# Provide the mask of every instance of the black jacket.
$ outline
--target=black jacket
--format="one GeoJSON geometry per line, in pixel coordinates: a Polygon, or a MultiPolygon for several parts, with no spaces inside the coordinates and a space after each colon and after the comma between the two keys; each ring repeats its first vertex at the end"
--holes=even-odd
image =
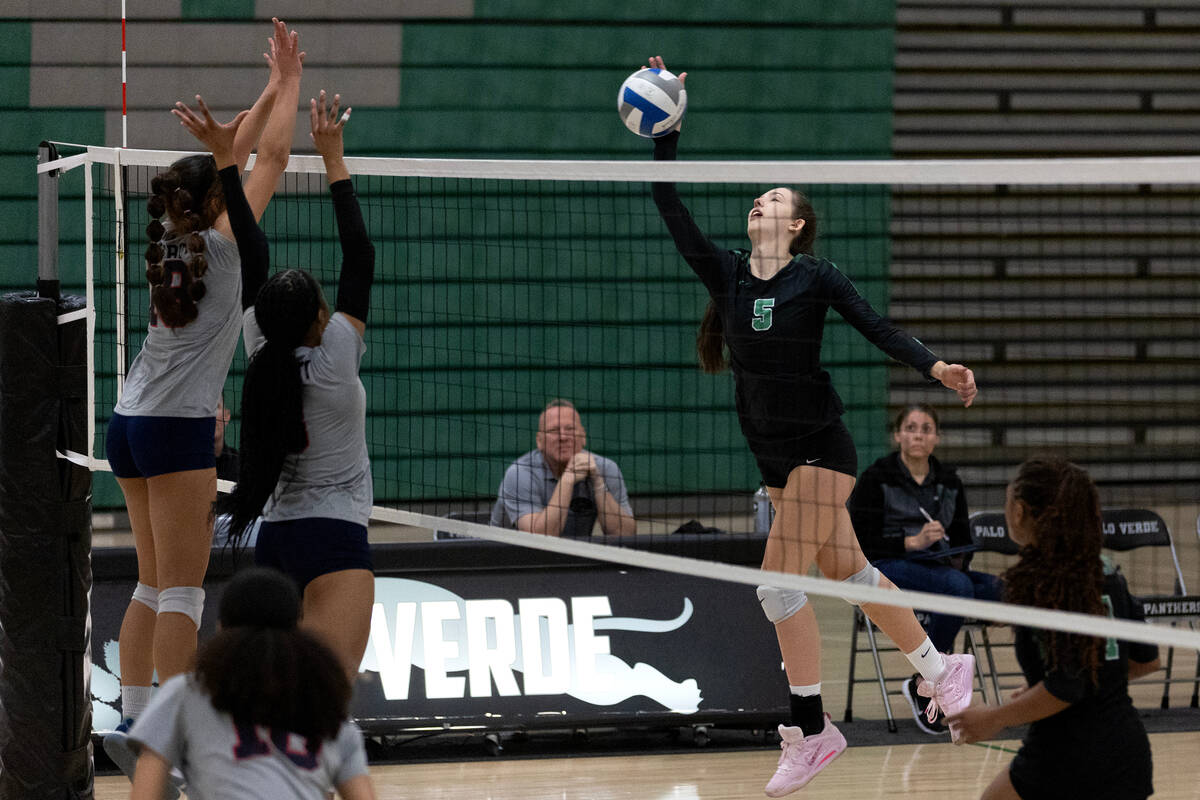
{"type": "MultiPolygon", "coordinates": [[[[927,521],[921,511],[922,507],[934,519],[941,522],[950,538],[950,542],[935,544],[932,550],[964,546],[972,543],[964,488],[954,469],[930,456],[930,471],[923,484],[917,484],[902,463],[898,452],[894,452],[878,460],[864,471],[846,504],[861,548],[869,561],[889,558],[904,558],[910,555],[904,546],[904,537],[917,534],[927,521]]],[[[955,564],[966,567],[966,559],[955,564]]]]}

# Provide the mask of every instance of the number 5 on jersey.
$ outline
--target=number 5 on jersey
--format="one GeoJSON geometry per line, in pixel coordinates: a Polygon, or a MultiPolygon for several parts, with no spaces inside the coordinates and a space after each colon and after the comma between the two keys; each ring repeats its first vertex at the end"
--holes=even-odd
{"type": "Polygon", "coordinates": [[[754,318],[752,321],[752,326],[754,330],[762,332],[770,329],[773,321],[773,309],[775,298],[762,298],[755,300],[754,306],[754,318]]]}

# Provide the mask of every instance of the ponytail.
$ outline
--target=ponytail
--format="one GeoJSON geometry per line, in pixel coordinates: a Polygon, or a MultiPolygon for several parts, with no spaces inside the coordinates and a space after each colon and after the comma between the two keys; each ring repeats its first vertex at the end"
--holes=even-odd
{"type": "Polygon", "coordinates": [[[221,502],[221,510],[230,513],[229,541],[236,547],[273,493],[281,477],[287,455],[304,452],[308,444],[303,414],[301,372],[294,350],[301,345],[321,309],[321,290],[312,276],[300,270],[288,270],[271,277],[260,290],[254,305],[256,320],[266,340],[250,359],[244,378],[241,412],[240,464],[238,481],[229,497],[221,502]]]}
{"type": "MultiPolygon", "coordinates": [[[[1012,485],[1013,497],[1025,505],[1032,517],[1032,539],[1021,549],[1019,561],[1004,574],[1006,599],[1014,603],[1103,616],[1107,613],[1103,602],[1102,521],[1098,492],[1088,473],[1076,465],[1061,459],[1030,459],[1021,466],[1012,485]]],[[[1044,630],[1041,634],[1050,669],[1061,667],[1069,671],[1086,672],[1096,682],[1099,665],[1099,641],[1091,636],[1044,630]]]]}
{"type": "Polygon", "coordinates": [[[710,298],[698,330],[696,340],[697,351],[702,371],[711,374],[719,374],[728,367],[728,358],[726,352],[723,321],[717,308],[715,300],[710,298]]]}
{"type": "Polygon", "coordinates": [[[160,320],[166,327],[183,327],[198,317],[198,302],[207,294],[203,279],[208,267],[204,254],[205,242],[198,232],[210,227],[223,208],[223,198],[212,156],[191,156],[175,162],[169,169],[153,178],[147,208],[151,220],[146,229],[149,244],[145,252],[146,276],[150,289],[154,325],[160,320]],[[167,258],[168,246],[162,243],[167,230],[161,219],[165,214],[172,223],[172,240],[182,240],[187,255],[167,258]]]}

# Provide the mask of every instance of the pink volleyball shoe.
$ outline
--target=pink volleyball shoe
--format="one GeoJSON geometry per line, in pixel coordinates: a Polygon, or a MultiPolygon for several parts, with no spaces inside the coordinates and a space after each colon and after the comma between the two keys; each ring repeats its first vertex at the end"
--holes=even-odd
{"type": "MultiPolygon", "coordinates": [[[[974,656],[969,654],[951,654],[945,656],[947,666],[941,677],[932,684],[924,680],[918,682],[917,691],[919,695],[930,698],[926,713],[930,722],[934,722],[939,712],[947,716],[953,715],[971,706],[974,680],[974,656]]],[[[952,727],[952,741],[957,743],[958,737],[952,727]]]]}
{"type": "Polygon", "coordinates": [[[782,797],[803,787],[845,750],[847,746],[845,738],[831,721],[830,716],[827,712],[824,716],[824,728],[820,733],[805,736],[800,727],[779,725],[782,751],[775,774],[765,787],[765,794],[772,798],[782,797]]]}

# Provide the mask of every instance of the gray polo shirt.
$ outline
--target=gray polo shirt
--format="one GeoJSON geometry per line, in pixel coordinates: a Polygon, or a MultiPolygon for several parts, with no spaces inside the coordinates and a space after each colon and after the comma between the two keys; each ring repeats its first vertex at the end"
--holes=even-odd
{"type": "Polygon", "coordinates": [[[323,800],[338,786],[360,775],[369,774],[361,731],[347,719],[335,739],[323,741],[313,754],[300,736],[255,727],[252,742],[243,741],[230,716],[213,708],[208,696],[189,673],[172,677],[163,685],[131,731],[130,738],[157,753],[182,771],[187,782],[187,795],[194,800],[221,798],[225,800],[258,800],[262,798],[297,798],[301,800],[323,800]],[[276,739],[283,743],[288,752],[279,746],[276,739]],[[246,752],[235,755],[237,747],[246,752]]]}
{"type": "MultiPolygon", "coordinates": [[[[558,484],[558,479],[548,465],[541,451],[536,449],[518,458],[507,470],[500,486],[489,524],[500,527],[515,528],[518,519],[528,514],[537,513],[546,508],[558,484]]],[[[591,480],[578,481],[574,487],[570,508],[561,536],[575,538],[591,535],[598,515],[591,480]]],[[[598,473],[603,477],[607,490],[614,498],[624,513],[632,515],[625,483],[621,472],[615,462],[593,453],[598,473]]]]}
{"type": "MultiPolygon", "coordinates": [[[[285,460],[279,483],[264,509],[263,520],[269,522],[318,517],[336,519],[368,525],[373,501],[373,486],[365,434],[366,393],[359,377],[359,367],[365,351],[364,340],[340,311],[332,316],[317,347],[299,347],[294,351],[301,364],[304,421],[309,445],[302,453],[289,455],[285,460]]],[[[245,312],[244,332],[247,351],[253,353],[265,341],[251,308],[245,312]]]]}
{"type": "MultiPolygon", "coordinates": [[[[198,318],[183,327],[171,328],[162,324],[149,326],[144,345],[131,366],[115,411],[126,416],[165,416],[189,418],[215,418],[219,396],[232,362],[242,318],[240,260],[235,242],[211,228],[201,232],[208,268],[203,280],[207,293],[198,303],[198,318]]],[[[189,255],[183,240],[168,239],[163,242],[167,258],[187,259],[189,255]]]]}

